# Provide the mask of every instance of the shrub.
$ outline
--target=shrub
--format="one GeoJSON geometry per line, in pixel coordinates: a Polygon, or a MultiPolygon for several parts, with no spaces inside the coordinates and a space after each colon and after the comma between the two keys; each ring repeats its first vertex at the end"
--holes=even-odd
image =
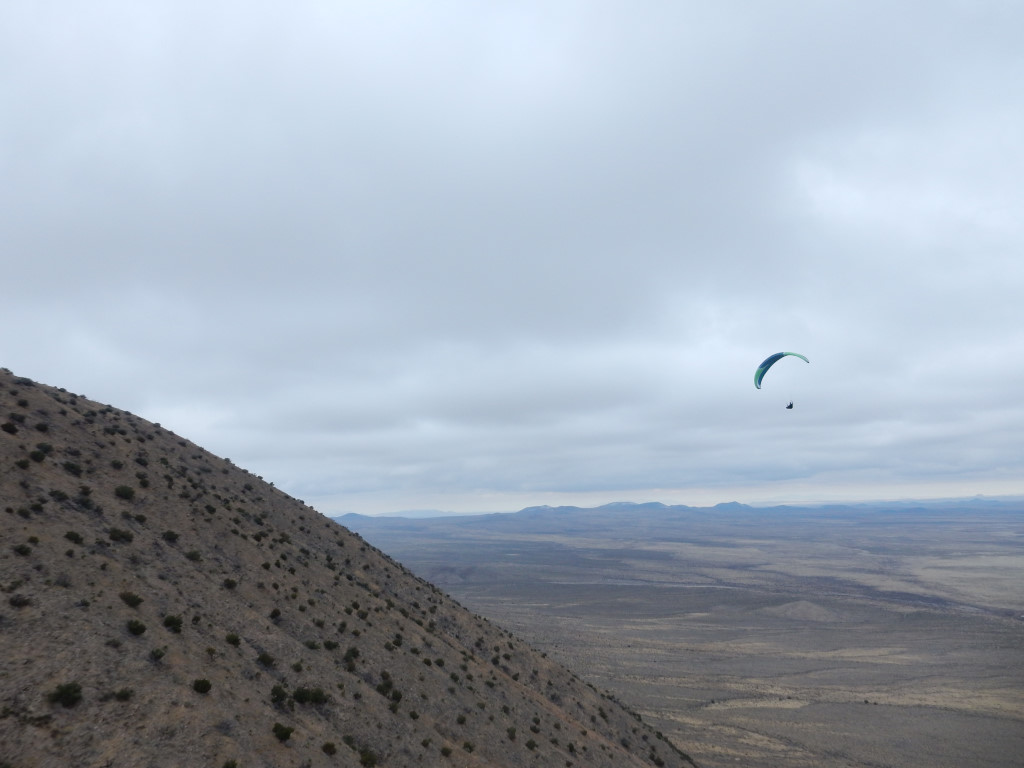
{"type": "Polygon", "coordinates": [[[123,602],[129,606],[134,608],[143,602],[143,598],[132,592],[128,591],[123,591],[119,595],[123,602]]]}
{"type": "Polygon", "coordinates": [[[284,742],[289,740],[295,728],[285,726],[275,722],[272,729],[275,736],[279,741],[284,742]]]}
{"type": "Polygon", "coordinates": [[[328,755],[334,755],[337,750],[336,745],[332,742],[327,742],[323,744],[322,749],[323,752],[328,755]]]}
{"type": "Polygon", "coordinates": [[[133,541],[133,534],[128,531],[116,528],[111,528],[108,534],[110,540],[119,543],[129,543],[133,541]]]}
{"type": "Polygon", "coordinates": [[[236,647],[240,645],[240,637],[235,633],[228,633],[225,638],[226,642],[236,647]]]}
{"type": "Polygon", "coordinates": [[[365,748],[360,751],[360,765],[369,768],[377,765],[377,756],[371,749],[365,748]]]}
{"type": "Polygon", "coordinates": [[[47,695],[48,701],[52,704],[60,704],[66,708],[72,707],[79,703],[82,697],[81,688],[80,684],[75,682],[58,685],[56,689],[47,695]]]}
{"type": "Polygon", "coordinates": [[[275,704],[280,704],[286,701],[288,694],[287,690],[282,685],[278,684],[279,685],[274,685],[271,691],[270,698],[271,702],[275,704]]]}
{"type": "Polygon", "coordinates": [[[115,487],[115,496],[120,499],[128,501],[134,500],[135,490],[131,486],[123,485],[115,487]]]}
{"type": "Polygon", "coordinates": [[[257,658],[257,662],[261,665],[265,667],[271,667],[275,665],[276,661],[274,657],[270,654],[266,652],[261,652],[257,658]]]}
{"type": "Polygon", "coordinates": [[[185,554],[186,558],[191,561],[196,562],[200,561],[202,559],[199,550],[191,550],[185,554]]]}
{"type": "Polygon", "coordinates": [[[80,545],[82,545],[84,541],[83,537],[78,533],[74,531],[69,531],[65,534],[65,538],[74,543],[80,545]]]}
{"type": "Polygon", "coordinates": [[[194,691],[201,694],[206,694],[212,689],[212,685],[208,679],[195,679],[192,685],[194,691]]]}
{"type": "Polygon", "coordinates": [[[231,578],[225,578],[222,583],[225,588],[229,590],[233,590],[237,585],[237,581],[231,578]]]}
{"type": "Polygon", "coordinates": [[[294,691],[293,696],[294,700],[300,704],[305,704],[309,703],[318,705],[328,703],[328,697],[320,687],[311,689],[304,687],[299,687],[294,691]]]}
{"type": "Polygon", "coordinates": [[[20,544],[13,547],[12,548],[15,553],[22,556],[28,556],[32,551],[31,547],[26,544],[20,544]]]}
{"type": "Polygon", "coordinates": [[[146,625],[140,621],[133,619],[127,622],[127,628],[130,633],[137,636],[142,635],[146,630],[146,625]]]}
{"type": "Polygon", "coordinates": [[[163,626],[173,633],[180,633],[184,621],[180,615],[167,615],[163,622],[163,626]]]}
{"type": "Polygon", "coordinates": [[[168,531],[163,532],[161,536],[163,540],[169,543],[173,543],[177,541],[179,537],[179,534],[170,530],[166,530],[168,531]]]}

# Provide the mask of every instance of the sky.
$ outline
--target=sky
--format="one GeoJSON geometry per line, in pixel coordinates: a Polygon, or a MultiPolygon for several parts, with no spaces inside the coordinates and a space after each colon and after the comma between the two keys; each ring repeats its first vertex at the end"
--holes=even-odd
{"type": "Polygon", "coordinates": [[[532,505],[657,501],[682,504],[811,502],[1024,494],[1024,4],[993,0],[704,2],[440,1],[422,2],[60,2],[11,0],[0,7],[0,367],[135,413],[228,458],[329,515],[431,509],[455,512],[509,511],[532,505]],[[777,351],[801,352],[778,363],[755,390],[752,374],[762,359],[777,351]]]}

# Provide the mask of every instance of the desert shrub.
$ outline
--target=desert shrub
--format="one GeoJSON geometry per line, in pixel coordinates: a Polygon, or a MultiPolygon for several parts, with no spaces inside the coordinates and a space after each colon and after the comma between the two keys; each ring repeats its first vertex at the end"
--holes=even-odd
{"type": "Polygon", "coordinates": [[[11,422],[5,422],[4,424],[0,425],[0,429],[10,434],[17,434],[18,430],[17,426],[11,422]]]}
{"type": "Polygon", "coordinates": [[[69,531],[65,534],[65,538],[74,543],[80,545],[82,545],[84,541],[82,536],[78,533],[74,531],[69,531]]]}
{"type": "Polygon", "coordinates": [[[537,747],[537,743],[532,739],[531,739],[526,742],[525,746],[532,751],[536,749],[537,747]]]}
{"type": "Polygon", "coordinates": [[[27,556],[32,552],[32,548],[26,544],[18,544],[11,548],[17,554],[23,556],[27,556]]]}
{"type": "Polygon", "coordinates": [[[261,665],[265,667],[271,667],[275,665],[276,661],[274,657],[270,654],[266,652],[261,652],[257,658],[257,662],[261,665]]]}
{"type": "Polygon", "coordinates": [[[114,692],[113,696],[116,700],[121,702],[128,701],[132,697],[134,693],[133,689],[127,688],[122,688],[114,692]]]}
{"type": "Polygon", "coordinates": [[[211,690],[212,686],[211,682],[207,679],[195,679],[192,685],[194,691],[201,694],[206,694],[211,690]]]}
{"type": "Polygon", "coordinates": [[[284,742],[289,740],[295,728],[285,726],[275,722],[272,729],[275,736],[279,741],[284,742]]]}
{"type": "Polygon", "coordinates": [[[163,540],[169,543],[173,543],[177,541],[179,537],[179,534],[170,530],[162,532],[161,536],[163,540]]]}
{"type": "Polygon", "coordinates": [[[332,755],[336,754],[337,749],[335,744],[332,742],[327,742],[323,744],[322,749],[323,752],[328,755],[332,755]]]}
{"type": "Polygon", "coordinates": [[[373,751],[367,748],[360,749],[360,765],[369,768],[377,765],[378,757],[373,751]]]}
{"type": "Polygon", "coordinates": [[[170,631],[174,633],[180,633],[183,625],[183,618],[179,615],[169,615],[164,618],[163,625],[165,627],[170,631]]]}
{"type": "Polygon", "coordinates": [[[11,606],[17,608],[28,607],[32,602],[30,597],[20,594],[15,594],[10,597],[8,601],[11,606]]]}
{"type": "Polygon", "coordinates": [[[222,583],[225,588],[229,590],[233,590],[237,585],[237,581],[231,578],[225,578],[222,583]]]}
{"type": "Polygon", "coordinates": [[[166,653],[166,648],[153,648],[150,652],[149,656],[152,661],[156,663],[160,662],[166,653]]]}
{"type": "Polygon", "coordinates": [[[66,708],[73,707],[81,701],[82,695],[80,683],[75,682],[62,684],[57,686],[56,689],[47,695],[47,700],[52,704],[60,704],[66,708]]]}
{"type": "Polygon", "coordinates": [[[299,687],[293,693],[293,697],[296,702],[300,704],[313,704],[318,705],[327,703],[329,699],[323,690],[319,687],[310,689],[305,687],[299,687]]]}
{"type": "Polygon", "coordinates": [[[186,558],[191,561],[196,562],[200,561],[202,559],[201,554],[198,550],[191,550],[185,554],[186,558]]]}
{"type": "Polygon", "coordinates": [[[135,619],[133,619],[127,622],[127,628],[130,633],[137,636],[142,635],[146,630],[146,625],[140,621],[135,619]]]}
{"type": "Polygon", "coordinates": [[[271,702],[275,704],[282,704],[287,700],[288,696],[287,688],[279,684],[273,686],[270,695],[271,702]]]}
{"type": "Polygon", "coordinates": [[[129,543],[133,541],[133,534],[129,531],[116,528],[111,528],[108,534],[110,540],[119,543],[129,543]]]}
{"type": "Polygon", "coordinates": [[[128,591],[123,591],[119,595],[123,602],[129,606],[134,608],[143,602],[143,598],[132,592],[128,591]]]}
{"type": "Polygon", "coordinates": [[[240,645],[240,637],[235,633],[228,633],[225,638],[226,642],[236,647],[240,645]]]}
{"type": "Polygon", "coordinates": [[[120,485],[115,488],[115,496],[120,499],[130,501],[134,499],[135,493],[135,489],[130,486],[124,485],[120,485]]]}
{"type": "Polygon", "coordinates": [[[63,463],[62,466],[65,470],[74,476],[80,477],[82,473],[82,467],[76,463],[68,461],[63,463]]]}
{"type": "Polygon", "coordinates": [[[333,650],[337,649],[339,645],[337,642],[330,640],[326,640],[324,643],[324,648],[328,650],[333,650]]]}
{"type": "Polygon", "coordinates": [[[451,747],[445,746],[443,747],[442,747],[440,751],[443,756],[447,757],[451,755],[452,751],[451,747]]]}

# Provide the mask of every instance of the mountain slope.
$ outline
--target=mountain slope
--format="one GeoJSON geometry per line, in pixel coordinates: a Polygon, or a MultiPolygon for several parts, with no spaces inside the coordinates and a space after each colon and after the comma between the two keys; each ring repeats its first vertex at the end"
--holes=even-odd
{"type": "Polygon", "coordinates": [[[503,630],[469,612],[346,529],[245,471],[160,427],[118,409],[2,372],[0,376],[0,672],[0,766],[239,766],[685,766],[691,761],[622,706],[503,630]]]}

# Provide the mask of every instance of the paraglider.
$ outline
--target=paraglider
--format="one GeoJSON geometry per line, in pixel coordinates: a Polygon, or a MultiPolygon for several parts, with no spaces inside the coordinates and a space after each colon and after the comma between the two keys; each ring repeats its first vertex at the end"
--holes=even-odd
{"type": "Polygon", "coordinates": [[[798,353],[792,352],[780,352],[772,355],[765,359],[760,365],[755,372],[754,379],[755,387],[760,389],[762,380],[767,372],[777,361],[786,356],[795,356],[809,363],[809,360],[804,356],[798,353]]]}
{"type": "MultiPolygon", "coordinates": [[[[798,353],[790,352],[781,352],[772,355],[765,359],[760,365],[755,372],[754,379],[755,387],[760,389],[762,380],[769,369],[778,361],[786,356],[795,356],[809,363],[809,360],[804,356],[798,353]]],[[[792,410],[795,406],[792,400],[784,407],[788,410],[792,410]]]]}

